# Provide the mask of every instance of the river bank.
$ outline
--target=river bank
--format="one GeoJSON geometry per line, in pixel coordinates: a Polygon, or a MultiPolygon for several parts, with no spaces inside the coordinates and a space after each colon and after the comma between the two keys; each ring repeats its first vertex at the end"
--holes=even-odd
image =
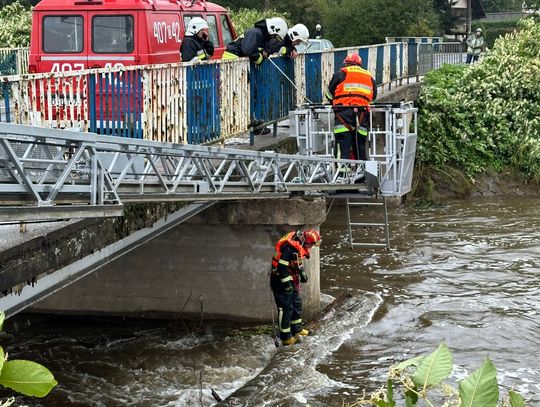
{"type": "Polygon", "coordinates": [[[540,194],[540,183],[528,179],[525,175],[514,170],[508,169],[501,172],[489,171],[478,174],[473,178],[468,177],[463,171],[449,166],[440,167],[416,165],[411,193],[407,198],[412,201],[419,200],[439,202],[447,199],[504,196],[534,196],[540,194]]]}

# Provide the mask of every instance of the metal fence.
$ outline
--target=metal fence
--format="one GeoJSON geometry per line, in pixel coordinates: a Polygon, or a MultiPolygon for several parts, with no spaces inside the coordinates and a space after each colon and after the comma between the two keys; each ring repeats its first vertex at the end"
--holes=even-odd
{"type": "Polygon", "coordinates": [[[372,73],[381,92],[386,92],[412,78],[417,78],[444,63],[459,63],[463,59],[461,51],[436,41],[428,42],[401,42],[339,49],[324,52],[301,54],[294,60],[277,57],[258,66],[251,64],[246,58],[230,61],[210,61],[197,64],[170,64],[146,66],[136,66],[55,73],[16,75],[0,77],[2,88],[0,96],[0,121],[54,128],[69,128],[103,134],[166,142],[197,144],[235,136],[247,132],[250,121],[254,119],[270,122],[287,118],[290,111],[307,99],[315,103],[322,103],[324,92],[334,72],[341,68],[343,59],[351,52],[359,52],[363,60],[363,65],[372,73]]]}
{"type": "Polygon", "coordinates": [[[0,48],[0,75],[17,75],[24,74],[28,72],[28,61],[29,49],[26,47],[22,48],[0,48]]]}

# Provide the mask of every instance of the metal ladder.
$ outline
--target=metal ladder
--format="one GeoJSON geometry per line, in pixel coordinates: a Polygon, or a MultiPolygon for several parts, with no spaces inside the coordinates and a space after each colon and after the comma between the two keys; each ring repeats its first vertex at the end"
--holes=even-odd
{"type": "Polygon", "coordinates": [[[389,250],[390,248],[389,231],[388,214],[387,209],[386,196],[381,196],[382,200],[378,202],[374,202],[374,198],[362,197],[355,198],[349,197],[346,198],[346,208],[347,222],[349,237],[349,243],[351,250],[355,247],[383,247],[389,250]],[[384,222],[351,222],[351,207],[380,207],[382,206],[384,210],[384,222]],[[382,241],[372,242],[367,241],[359,242],[353,242],[353,227],[370,228],[383,229],[384,235],[384,244],[382,241]]]}

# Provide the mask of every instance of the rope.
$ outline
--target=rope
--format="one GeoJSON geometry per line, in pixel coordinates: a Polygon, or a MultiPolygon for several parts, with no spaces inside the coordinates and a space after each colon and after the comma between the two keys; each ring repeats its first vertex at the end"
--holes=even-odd
{"type": "Polygon", "coordinates": [[[290,82],[293,86],[304,98],[308,103],[313,104],[313,102],[309,99],[307,97],[296,85],[289,77],[289,76],[284,73],[274,61],[270,58],[268,58],[268,59],[281,74],[290,82]]]}

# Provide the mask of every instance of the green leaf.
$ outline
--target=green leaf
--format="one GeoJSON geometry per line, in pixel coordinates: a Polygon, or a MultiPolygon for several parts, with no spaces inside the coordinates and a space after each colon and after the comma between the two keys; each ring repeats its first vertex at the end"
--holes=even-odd
{"type": "Polygon", "coordinates": [[[406,400],[405,398],[406,403],[406,407],[411,407],[415,406],[418,401],[418,394],[410,390],[407,390],[405,393],[406,400]]]}
{"type": "Polygon", "coordinates": [[[526,406],[525,399],[518,393],[510,389],[509,394],[510,406],[513,407],[524,407],[526,406]]]}
{"type": "Polygon", "coordinates": [[[4,363],[5,357],[5,355],[2,347],[0,345],[0,372],[2,371],[4,363]]]}
{"type": "Polygon", "coordinates": [[[451,352],[445,343],[441,343],[435,351],[423,359],[411,377],[416,386],[421,387],[425,391],[427,387],[439,383],[450,375],[453,364],[453,360],[451,352]]]}
{"type": "Polygon", "coordinates": [[[2,331],[3,325],[5,319],[5,315],[4,311],[0,311],[0,331],[2,331]]]}
{"type": "Polygon", "coordinates": [[[417,367],[422,361],[422,360],[426,358],[426,355],[421,355],[404,361],[400,363],[395,368],[401,371],[402,371],[406,369],[411,366],[413,366],[417,367]]]}
{"type": "Polygon", "coordinates": [[[35,362],[24,360],[15,360],[5,362],[2,370],[0,374],[0,384],[24,395],[39,397],[45,397],[50,391],[50,390],[58,384],[51,372],[43,366],[35,362]]]}
{"type": "Polygon", "coordinates": [[[469,377],[464,380],[459,382],[459,396],[463,407],[496,407],[498,403],[499,395],[498,385],[496,377],[496,371],[495,367],[489,358],[486,358],[481,368],[472,373],[469,377]]]}
{"type": "Polygon", "coordinates": [[[387,393],[388,403],[388,407],[395,407],[396,405],[396,403],[394,399],[393,398],[393,383],[392,379],[388,379],[387,382],[387,393]]]}

